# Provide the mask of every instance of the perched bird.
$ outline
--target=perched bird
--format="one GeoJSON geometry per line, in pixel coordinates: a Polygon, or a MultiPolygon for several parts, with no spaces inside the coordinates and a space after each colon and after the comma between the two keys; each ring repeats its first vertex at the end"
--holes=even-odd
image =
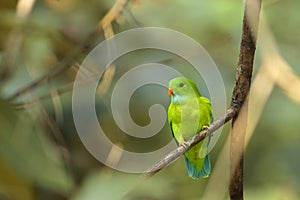
{"type": "MultiPolygon", "coordinates": [[[[212,119],[212,109],[211,105],[210,100],[202,96],[198,90],[194,82],[186,78],[181,77],[173,79],[169,82],[168,96],[171,96],[171,101],[168,110],[168,121],[173,135],[179,145],[186,146],[186,141],[202,130],[208,127],[212,119]]],[[[186,163],[186,167],[188,174],[191,178],[197,179],[201,177],[208,177],[210,173],[211,169],[210,161],[209,156],[207,153],[208,144],[210,139],[209,136],[202,141],[197,144],[191,148],[184,154],[184,158],[186,163]]]]}

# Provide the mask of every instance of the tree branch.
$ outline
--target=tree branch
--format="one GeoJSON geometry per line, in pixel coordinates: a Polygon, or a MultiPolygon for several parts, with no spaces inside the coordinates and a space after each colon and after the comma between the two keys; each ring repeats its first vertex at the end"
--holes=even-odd
{"type": "Polygon", "coordinates": [[[212,133],[224,125],[224,123],[228,122],[230,120],[237,114],[238,110],[234,108],[229,108],[224,115],[215,121],[210,125],[208,129],[202,131],[186,142],[187,149],[182,146],[180,146],[171,152],[166,156],[162,159],[155,163],[151,168],[144,172],[145,177],[146,176],[151,176],[155,174],[165,167],[178,158],[183,154],[189,149],[204,139],[208,136],[212,135],[212,133]]]}
{"type": "Polygon", "coordinates": [[[246,0],[245,5],[243,24],[242,35],[239,58],[237,70],[237,76],[233,93],[232,97],[231,106],[239,110],[240,110],[243,105],[243,112],[240,112],[241,116],[239,116],[239,113],[233,118],[232,123],[233,128],[231,136],[230,155],[230,184],[229,189],[230,199],[243,199],[243,187],[244,143],[247,124],[248,112],[248,99],[246,100],[250,90],[251,80],[252,75],[253,67],[254,56],[256,48],[256,44],[257,32],[259,20],[259,16],[261,5],[261,0],[246,0]]]}
{"type": "Polygon", "coordinates": [[[65,58],[65,60],[64,60],[59,63],[52,69],[48,72],[33,82],[25,86],[16,92],[11,96],[7,99],[7,100],[11,102],[28,92],[44,83],[48,82],[49,81],[54,77],[59,74],[71,67],[73,65],[67,65],[70,63],[75,61],[72,60],[71,62],[70,59],[65,58]]]}

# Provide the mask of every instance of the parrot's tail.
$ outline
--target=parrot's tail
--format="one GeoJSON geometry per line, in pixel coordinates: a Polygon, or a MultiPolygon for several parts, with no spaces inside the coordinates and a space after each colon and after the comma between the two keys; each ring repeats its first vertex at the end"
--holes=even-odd
{"type": "Polygon", "coordinates": [[[210,174],[211,170],[211,166],[209,156],[210,155],[206,155],[203,165],[203,166],[200,172],[198,171],[197,170],[187,158],[187,157],[184,156],[185,161],[186,163],[186,167],[188,174],[191,178],[197,179],[201,177],[204,178],[208,177],[210,174]]]}

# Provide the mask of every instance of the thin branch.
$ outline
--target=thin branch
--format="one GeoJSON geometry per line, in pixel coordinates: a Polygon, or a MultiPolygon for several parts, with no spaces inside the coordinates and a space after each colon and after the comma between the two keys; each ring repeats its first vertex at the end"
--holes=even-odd
{"type": "Polygon", "coordinates": [[[32,99],[28,101],[20,103],[15,103],[14,106],[15,109],[22,109],[29,108],[41,103],[42,100],[47,100],[54,97],[60,96],[66,93],[71,91],[73,88],[73,86],[74,82],[70,82],[72,83],[68,83],[58,88],[52,89],[51,89],[49,93],[42,95],[38,97],[32,99]],[[55,92],[55,95],[53,95],[53,92],[55,92]]]}
{"type": "Polygon", "coordinates": [[[100,29],[104,29],[108,26],[111,25],[112,22],[116,20],[116,19],[120,14],[122,11],[124,7],[128,2],[128,0],[117,0],[110,10],[109,11],[102,19],[97,26],[100,29]]]}
{"type": "Polygon", "coordinates": [[[22,95],[33,89],[34,89],[44,83],[49,81],[55,76],[66,70],[71,66],[66,63],[69,63],[70,61],[65,59],[65,60],[61,62],[50,71],[45,74],[30,84],[22,88],[15,93],[6,100],[11,101],[13,101],[22,95]]]}
{"type": "Polygon", "coordinates": [[[214,131],[215,131],[221,127],[227,122],[230,120],[237,114],[238,110],[237,110],[233,108],[229,108],[223,116],[222,116],[211,124],[208,129],[202,131],[186,142],[187,149],[182,146],[180,146],[171,152],[166,156],[162,159],[155,163],[151,168],[144,172],[145,177],[146,176],[151,176],[155,174],[185,153],[187,150],[201,141],[206,137],[212,135],[214,131]]]}
{"type": "Polygon", "coordinates": [[[129,0],[116,0],[114,4],[111,8],[101,20],[97,25],[96,28],[93,33],[91,33],[88,37],[86,43],[85,41],[83,47],[89,48],[95,40],[99,34],[103,32],[104,30],[110,26],[111,26],[112,22],[116,20],[122,12],[125,7],[129,2],[129,0]]]}

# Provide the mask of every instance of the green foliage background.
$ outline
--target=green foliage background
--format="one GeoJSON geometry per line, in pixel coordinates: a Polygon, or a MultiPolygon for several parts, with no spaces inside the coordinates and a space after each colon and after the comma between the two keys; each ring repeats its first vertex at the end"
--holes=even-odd
{"type": "MultiPolygon", "coordinates": [[[[6,50],[14,48],[15,43],[7,40],[14,30],[18,30],[23,37],[23,41],[19,47],[14,70],[5,81],[0,82],[1,91],[0,104],[0,199],[72,199],[77,200],[94,199],[199,199],[205,192],[209,178],[196,181],[187,177],[183,160],[181,158],[150,179],[145,179],[138,175],[118,172],[104,166],[90,155],[79,140],[72,117],[71,102],[71,89],[57,97],[62,107],[57,111],[57,101],[50,97],[41,99],[27,109],[17,109],[18,105],[44,95],[48,94],[72,82],[75,76],[76,70],[72,68],[29,92],[12,102],[5,100],[20,89],[45,74],[65,57],[71,57],[79,63],[87,55],[87,51],[74,58],[72,52],[79,50],[79,46],[94,29],[97,24],[112,6],[114,2],[106,0],[91,0],[87,1],[71,0],[54,1],[50,0],[37,0],[27,20],[23,21],[16,17],[16,1],[2,0],[0,4],[0,61],[3,62],[6,50]]],[[[171,28],[190,36],[204,47],[218,66],[223,77],[229,103],[235,77],[235,69],[238,59],[243,13],[243,1],[216,0],[212,1],[196,0],[185,1],[181,0],[130,1],[126,8],[112,25],[115,33],[136,27],[151,26],[171,28]]],[[[300,143],[299,105],[290,99],[276,86],[265,107],[260,120],[246,151],[245,164],[245,195],[247,199],[298,199],[300,183],[299,161],[300,143]]],[[[128,137],[117,127],[110,112],[110,95],[117,80],[132,67],[146,60],[161,62],[171,59],[168,65],[183,71],[192,78],[197,78],[186,64],[180,60],[174,59],[172,54],[144,50],[121,58],[116,63],[116,72],[111,86],[105,96],[97,98],[97,110],[100,122],[108,133],[108,137],[114,142],[122,145],[125,149],[146,152],[165,145],[172,138],[168,125],[154,138],[143,141],[128,137]]],[[[296,73],[300,74],[300,58],[299,54],[300,40],[300,16],[299,12],[300,0],[265,0],[263,4],[261,16],[267,20],[278,44],[279,51],[296,73]]],[[[149,124],[148,109],[152,104],[159,103],[167,107],[168,101],[166,89],[159,87],[144,86],[135,93],[129,105],[132,117],[140,125],[149,124]]],[[[230,125],[226,125],[219,141],[211,153],[213,166],[217,163],[219,154],[229,133],[230,125]]],[[[261,65],[260,41],[267,39],[259,37],[253,77],[261,65]]],[[[228,199],[227,195],[222,193],[227,186],[214,185],[216,197],[228,199]]],[[[227,160],[222,176],[217,178],[223,179],[229,175],[227,160]]],[[[205,96],[209,96],[205,87],[199,79],[198,84],[205,96]]],[[[105,38],[101,33],[96,40],[101,41],[105,38]]],[[[0,71],[4,68],[2,63],[0,71]]]]}

